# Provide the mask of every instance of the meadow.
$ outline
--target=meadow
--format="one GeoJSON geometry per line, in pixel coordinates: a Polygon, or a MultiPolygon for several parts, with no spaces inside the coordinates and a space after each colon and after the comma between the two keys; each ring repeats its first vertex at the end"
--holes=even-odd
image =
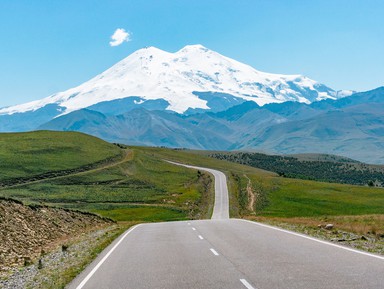
{"type": "Polygon", "coordinates": [[[148,151],[109,144],[85,135],[74,133],[58,133],[36,132],[18,140],[19,145],[8,150],[8,160],[16,159],[19,150],[24,151],[24,147],[35,147],[39,144],[42,156],[37,155],[24,159],[25,165],[19,167],[23,169],[9,175],[8,180],[18,180],[24,170],[37,164],[34,172],[30,172],[32,178],[21,184],[16,183],[2,189],[0,195],[4,197],[15,198],[27,203],[38,203],[93,212],[118,221],[162,221],[181,220],[199,218],[208,218],[212,210],[213,194],[212,180],[208,174],[199,174],[195,171],[172,165],[161,159],[153,158],[148,151]],[[98,167],[93,167],[86,171],[71,173],[75,167],[79,167],[102,160],[117,155],[121,158],[113,163],[100,163],[98,167]],[[35,180],[33,173],[38,175],[64,169],[68,174],[35,180]],[[48,149],[54,147],[55,151],[62,152],[61,157],[64,161],[59,165],[55,164],[58,160],[57,156],[50,158],[54,150],[48,149]],[[47,134],[56,141],[47,141],[47,134]],[[82,154],[83,150],[87,152],[85,159],[82,154]],[[44,167],[39,167],[39,163],[45,163],[44,167]],[[73,160],[79,156],[79,163],[73,160]],[[82,142],[74,141],[80,137],[82,142]],[[62,147],[72,148],[65,151],[62,147]],[[122,155],[127,156],[121,161],[122,155]],[[74,153],[74,146],[78,151],[74,153]],[[61,136],[56,140],[57,135],[61,136]]]}
{"type": "Polygon", "coordinates": [[[384,190],[380,188],[329,183],[296,179],[283,178],[274,173],[248,166],[208,157],[207,152],[177,149],[124,146],[116,146],[86,135],[75,133],[38,132],[1,137],[4,145],[1,150],[2,157],[9,163],[18,158],[20,151],[28,155],[26,148],[29,148],[31,156],[22,158],[24,163],[12,164],[8,172],[4,162],[1,166],[2,178],[8,178],[66,169],[75,169],[96,161],[96,166],[84,171],[75,171],[66,175],[45,178],[5,187],[0,190],[0,196],[14,198],[30,203],[39,203],[94,212],[120,222],[133,221],[146,222],[209,218],[213,207],[213,182],[208,174],[169,164],[164,160],[169,160],[221,170],[227,175],[230,195],[230,216],[240,218],[277,219],[313,225],[326,220],[334,221],[341,227],[353,230],[374,231],[378,234],[384,234],[384,226],[382,220],[384,213],[384,190]],[[38,151],[39,144],[41,147],[39,154],[32,154],[31,151],[38,151]],[[112,159],[103,164],[102,159],[112,159]],[[10,149],[12,143],[19,143],[10,149]],[[112,160],[116,155],[120,158],[112,160]]]}

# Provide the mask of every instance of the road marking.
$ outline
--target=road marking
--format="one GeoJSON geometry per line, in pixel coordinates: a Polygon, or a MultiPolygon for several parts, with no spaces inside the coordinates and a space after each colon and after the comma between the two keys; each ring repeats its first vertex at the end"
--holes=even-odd
{"type": "Polygon", "coordinates": [[[305,235],[282,229],[268,225],[260,223],[247,220],[240,219],[236,219],[238,220],[247,222],[263,227],[279,231],[293,235],[307,239],[320,243],[331,246],[363,255],[369,256],[372,257],[379,259],[384,260],[384,257],[382,256],[377,255],[365,252],[335,244],[325,241],[318,239],[305,235]]]}
{"type": "Polygon", "coordinates": [[[195,231],[197,229],[193,227],[192,226],[192,230],[195,231]]]}
{"type": "Polygon", "coordinates": [[[188,223],[189,227],[191,224],[192,223],[188,223]]]}
{"type": "Polygon", "coordinates": [[[216,256],[220,255],[216,252],[218,251],[216,251],[212,248],[209,250],[216,256]]]}
{"type": "Polygon", "coordinates": [[[204,239],[201,235],[197,236],[199,237],[199,239],[203,240],[204,239]]]}
{"type": "Polygon", "coordinates": [[[248,289],[256,289],[244,279],[240,279],[240,282],[248,289]]]}
{"type": "Polygon", "coordinates": [[[125,237],[138,227],[142,225],[140,224],[138,225],[137,225],[132,228],[121,237],[121,238],[99,262],[93,269],[83,280],[76,288],[77,289],[81,289],[89,280],[99,268],[111,254],[119,245],[125,238],[125,237]]]}

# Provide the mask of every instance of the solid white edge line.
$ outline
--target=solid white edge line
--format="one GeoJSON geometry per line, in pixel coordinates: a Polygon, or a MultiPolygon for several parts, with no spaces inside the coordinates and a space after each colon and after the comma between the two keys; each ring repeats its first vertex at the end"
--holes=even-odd
{"type": "Polygon", "coordinates": [[[200,235],[198,235],[199,239],[203,240],[204,238],[200,235]]]}
{"type": "Polygon", "coordinates": [[[218,256],[219,255],[216,250],[215,251],[212,247],[210,250],[215,256],[218,256]]]}
{"type": "Polygon", "coordinates": [[[255,289],[253,286],[244,279],[240,279],[240,282],[248,289],[255,289]]]}
{"type": "Polygon", "coordinates": [[[111,254],[119,245],[125,238],[125,237],[142,224],[138,224],[125,233],[121,238],[99,262],[93,269],[83,280],[76,288],[77,289],[81,289],[89,280],[99,268],[111,254]]]}
{"type": "Polygon", "coordinates": [[[248,220],[240,219],[235,219],[242,221],[247,222],[263,227],[269,228],[275,230],[293,235],[307,239],[321,243],[327,245],[339,248],[345,250],[364,255],[372,257],[379,259],[384,260],[384,257],[366,252],[343,246],[331,243],[330,242],[318,239],[305,235],[287,230],[268,225],[248,220]]]}

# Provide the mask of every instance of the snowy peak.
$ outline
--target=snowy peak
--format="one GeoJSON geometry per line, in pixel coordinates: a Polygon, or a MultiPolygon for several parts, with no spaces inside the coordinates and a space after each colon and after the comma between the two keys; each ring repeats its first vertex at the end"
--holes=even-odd
{"type": "Polygon", "coordinates": [[[197,44],[193,45],[187,45],[178,51],[177,53],[183,53],[187,52],[187,53],[191,51],[201,51],[205,52],[210,51],[209,49],[204,46],[200,44],[197,44]]]}
{"type": "Polygon", "coordinates": [[[294,101],[309,103],[328,98],[335,99],[347,93],[339,94],[326,86],[301,75],[284,75],[267,73],[256,70],[250,66],[224,56],[201,45],[196,45],[188,45],[173,54],[154,47],[147,47],[136,51],[107,70],[79,86],[50,96],[44,99],[21,105],[0,109],[0,114],[10,114],[18,112],[34,111],[49,104],[54,104],[60,107],[60,113],[67,113],[104,102],[131,97],[139,97],[142,101],[155,100],[164,100],[169,104],[168,109],[179,113],[183,113],[191,109],[201,109],[205,110],[214,109],[207,98],[201,97],[201,93],[215,93],[219,95],[230,95],[235,98],[244,101],[251,100],[260,105],[277,102],[294,101]]]}

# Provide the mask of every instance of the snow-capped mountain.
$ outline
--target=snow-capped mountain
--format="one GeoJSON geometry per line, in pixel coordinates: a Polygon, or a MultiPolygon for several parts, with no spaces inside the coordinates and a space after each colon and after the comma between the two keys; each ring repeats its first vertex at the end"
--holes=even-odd
{"type": "Polygon", "coordinates": [[[155,100],[163,100],[166,109],[180,113],[197,110],[210,110],[219,111],[213,106],[221,101],[228,102],[223,108],[227,108],[248,100],[254,101],[259,105],[270,103],[280,103],[288,101],[295,101],[307,103],[324,99],[336,99],[350,94],[349,90],[339,93],[324,85],[301,75],[284,75],[261,72],[247,65],[234,60],[199,45],[190,45],[174,53],[169,53],[153,47],[144,48],[135,52],[113,66],[109,69],[77,87],[55,94],[43,99],[23,104],[0,109],[0,115],[9,115],[28,112],[34,112],[43,108],[50,107],[50,115],[54,114],[61,115],[97,104],[132,97],[131,102],[138,105],[155,100]],[[54,108],[56,113],[52,112],[54,108]]]}

